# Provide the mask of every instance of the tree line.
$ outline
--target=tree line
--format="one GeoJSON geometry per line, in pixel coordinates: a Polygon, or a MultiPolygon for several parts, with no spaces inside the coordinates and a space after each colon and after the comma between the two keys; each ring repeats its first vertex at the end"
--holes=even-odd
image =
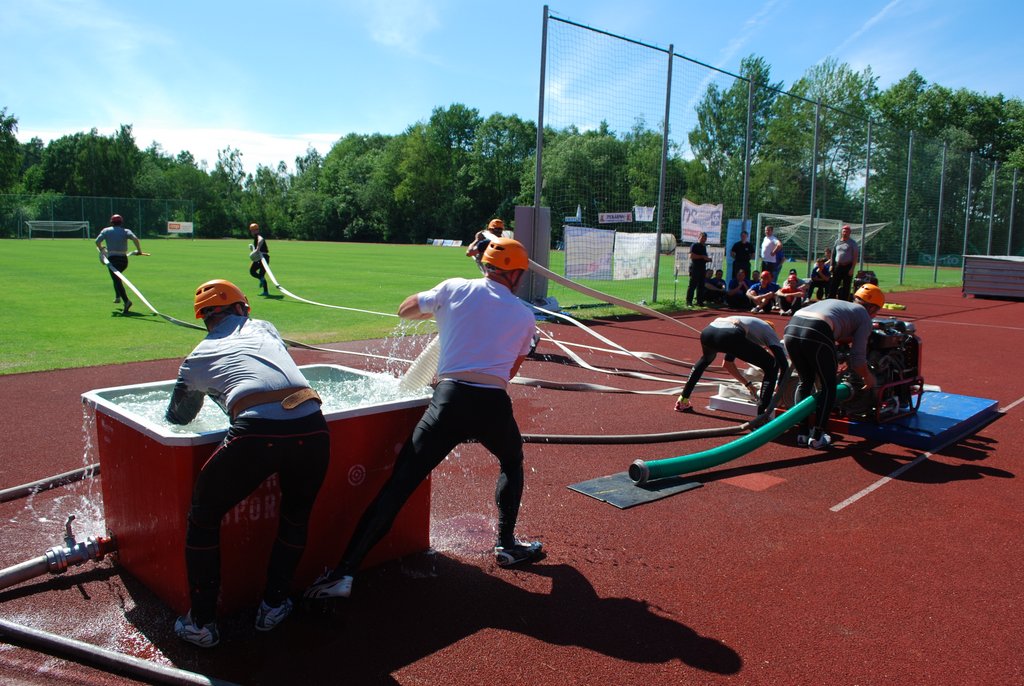
{"type": "MultiPolygon", "coordinates": [[[[293,172],[284,162],[245,173],[241,152],[229,146],[219,151],[212,168],[186,151],[171,156],[156,142],[140,150],[130,124],[107,136],[94,130],[66,135],[44,144],[38,137],[22,144],[17,140],[18,118],[5,107],[0,111],[0,197],[92,196],[191,200],[197,235],[209,237],[244,235],[244,227],[254,220],[276,237],[312,240],[417,243],[432,237],[466,240],[492,217],[512,218],[514,205],[533,205],[537,123],[497,112],[484,118],[477,109],[457,103],[434,109],[428,119],[413,124],[400,134],[348,134],[337,141],[325,156],[311,148],[295,159],[293,172]]],[[[742,61],[740,76],[731,87],[708,86],[696,108],[696,125],[671,142],[665,168],[665,231],[677,229],[680,199],[725,204],[726,216],[740,216],[747,149],[748,80],[754,84],[748,189],[750,211],[807,213],[816,113],[818,122],[817,205],[825,216],[860,216],[869,121],[873,127],[871,161],[873,213],[899,216],[905,197],[908,133],[1017,168],[1024,164],[1024,103],[1018,99],[947,88],[926,82],[916,71],[883,91],[869,68],[859,72],[830,60],[812,68],[788,90],[773,80],[765,59],[752,55],[742,61]]],[[[583,209],[585,222],[596,225],[596,213],[658,203],[663,128],[638,120],[630,131],[613,131],[604,123],[589,130],[544,128],[542,204],[552,208],[554,240],[560,239],[559,219],[583,209]]],[[[938,185],[935,169],[929,171],[933,187],[938,185]]]]}

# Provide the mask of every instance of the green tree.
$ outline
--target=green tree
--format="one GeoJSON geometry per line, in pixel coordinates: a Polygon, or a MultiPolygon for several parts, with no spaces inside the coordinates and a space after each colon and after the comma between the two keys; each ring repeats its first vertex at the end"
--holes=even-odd
{"type": "Polygon", "coordinates": [[[429,237],[462,238],[468,228],[477,224],[473,217],[473,205],[469,193],[471,176],[469,163],[477,129],[482,124],[478,111],[460,104],[454,104],[447,109],[435,108],[428,122],[414,125],[405,132],[403,154],[398,166],[399,181],[395,191],[395,198],[411,216],[406,230],[410,242],[421,242],[429,237]]]}
{"type": "Polygon", "coordinates": [[[536,143],[536,126],[513,115],[493,114],[480,124],[476,131],[470,162],[470,181],[469,188],[473,205],[474,225],[466,227],[468,236],[475,230],[473,226],[483,226],[490,218],[497,217],[512,219],[516,200],[520,193],[523,164],[533,156],[536,143]]]}
{"type": "Polygon", "coordinates": [[[212,236],[242,235],[248,223],[245,219],[242,201],[244,189],[245,175],[242,160],[242,154],[239,150],[229,147],[218,151],[218,160],[210,176],[212,194],[197,211],[197,216],[201,221],[205,235],[212,236]]]}
{"type": "MultiPolygon", "coordinates": [[[[740,77],[723,90],[716,82],[708,85],[703,100],[696,106],[697,125],[688,135],[689,145],[695,159],[701,163],[701,167],[692,166],[687,179],[692,202],[722,203],[728,216],[739,217],[742,212],[743,181],[747,147],[747,125],[751,83],[753,87],[750,152],[752,166],[772,159],[772,154],[763,149],[769,144],[771,132],[768,126],[775,102],[782,87],[781,83],[771,84],[770,68],[763,58],[752,55],[741,60],[740,77]]],[[[757,202],[751,202],[752,208],[772,202],[769,186],[772,176],[764,172],[771,170],[771,165],[762,167],[760,176],[752,174],[761,183],[750,187],[751,198],[760,195],[757,202]]]]}
{"type": "Polygon", "coordinates": [[[0,192],[6,192],[12,189],[19,180],[22,172],[22,147],[15,136],[18,129],[18,120],[12,115],[7,115],[7,108],[3,107],[0,111],[0,192]]]}
{"type": "Polygon", "coordinates": [[[291,183],[291,177],[284,162],[279,162],[276,170],[263,165],[258,165],[255,173],[247,177],[244,183],[244,192],[242,196],[242,211],[245,225],[255,222],[265,231],[277,237],[286,238],[293,234],[287,212],[287,200],[291,183]]]}

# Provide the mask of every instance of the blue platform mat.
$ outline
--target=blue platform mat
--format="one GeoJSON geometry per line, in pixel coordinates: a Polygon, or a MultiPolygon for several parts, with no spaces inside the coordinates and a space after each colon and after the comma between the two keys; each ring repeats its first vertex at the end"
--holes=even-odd
{"type": "Polygon", "coordinates": [[[925,451],[934,450],[970,434],[994,419],[998,412],[998,402],[994,400],[939,392],[925,392],[922,396],[921,404],[916,414],[881,424],[862,422],[835,422],[836,431],[865,438],[925,451]]]}

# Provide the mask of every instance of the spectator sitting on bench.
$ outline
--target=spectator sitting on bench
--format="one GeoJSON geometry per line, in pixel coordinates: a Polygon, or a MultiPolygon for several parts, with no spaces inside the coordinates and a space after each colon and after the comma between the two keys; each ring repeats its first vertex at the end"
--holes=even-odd
{"type": "Polygon", "coordinates": [[[814,296],[819,300],[826,299],[830,281],[830,270],[829,265],[824,258],[818,258],[810,276],[810,285],[808,298],[814,296]]]}
{"type": "Polygon", "coordinates": [[[750,302],[746,293],[753,285],[747,277],[746,271],[743,269],[736,270],[736,276],[729,283],[725,295],[725,301],[728,307],[738,309],[747,310],[750,306],[750,302]]]}
{"type": "Polygon", "coordinates": [[[712,304],[721,305],[725,303],[726,283],[723,277],[723,270],[720,269],[713,271],[709,268],[706,273],[705,284],[705,300],[706,304],[712,304]]]}
{"type": "Polygon", "coordinates": [[[808,286],[803,280],[799,278],[796,269],[790,269],[787,278],[778,291],[776,301],[782,314],[787,315],[791,315],[801,308],[804,304],[807,298],[808,286]]]}
{"type": "Polygon", "coordinates": [[[776,294],[780,286],[772,281],[772,272],[765,270],[761,272],[759,282],[753,285],[747,292],[747,296],[752,306],[751,313],[766,313],[770,312],[775,302],[776,294]]]}

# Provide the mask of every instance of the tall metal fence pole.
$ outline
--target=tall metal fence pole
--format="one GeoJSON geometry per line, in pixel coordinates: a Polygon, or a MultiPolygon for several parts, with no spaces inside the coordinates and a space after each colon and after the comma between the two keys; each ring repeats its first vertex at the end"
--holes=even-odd
{"type": "Polygon", "coordinates": [[[992,255],[993,226],[994,224],[994,211],[997,183],[997,177],[999,165],[998,161],[994,161],[992,176],[992,190],[990,203],[989,218],[988,233],[986,251],[986,255],[992,255]]]}
{"type": "MultiPolygon", "coordinates": [[[[537,228],[540,224],[541,208],[542,174],[543,134],[544,119],[543,121],[548,28],[549,10],[548,6],[544,4],[543,11],[542,36],[540,67],[536,151],[535,182],[533,219],[533,236],[532,245],[536,255],[537,247],[537,228]]],[[[532,290],[533,280],[530,279],[531,291],[528,295],[532,301],[534,297],[532,290]]],[[[550,251],[550,244],[544,248],[550,251]]]]}
{"type": "Polygon", "coordinates": [[[943,205],[945,172],[946,166],[947,144],[943,142],[941,161],[940,182],[936,226],[935,248],[933,262],[933,283],[937,283],[937,277],[940,253],[941,229],[943,205]]]}
{"type": "Polygon", "coordinates": [[[674,52],[674,44],[670,44],[668,51],[668,62],[663,129],[663,137],[660,166],[656,234],[654,280],[652,294],[652,302],[658,302],[658,288],[660,272],[661,236],[662,235],[667,171],[667,155],[669,136],[669,125],[674,52]]]}
{"type": "Polygon", "coordinates": [[[817,100],[815,110],[815,121],[810,174],[810,194],[809,213],[808,246],[806,259],[807,265],[807,274],[811,273],[812,253],[816,246],[817,237],[815,215],[815,200],[820,129],[820,121],[821,101],[817,100]]]}
{"type": "Polygon", "coordinates": [[[753,120],[753,104],[754,82],[752,78],[748,82],[748,92],[747,115],[745,141],[745,154],[741,217],[741,231],[746,231],[749,212],[749,189],[753,120]]]}
{"type": "Polygon", "coordinates": [[[869,184],[871,168],[870,164],[871,158],[872,132],[872,123],[868,119],[867,126],[866,157],[865,162],[865,173],[863,195],[862,222],[861,231],[859,256],[860,254],[860,264],[859,269],[864,270],[866,245],[866,229],[868,213],[869,191],[869,184]]]}
{"type": "Polygon", "coordinates": [[[908,160],[906,176],[905,198],[903,220],[902,244],[901,249],[899,275],[899,283],[901,286],[904,282],[905,270],[909,238],[909,207],[912,172],[912,159],[913,151],[914,133],[912,130],[909,135],[908,152],[908,160]]]}
{"type": "Polygon", "coordinates": [[[1018,175],[1018,170],[1016,167],[1013,172],[1011,192],[1007,245],[1007,256],[1013,255],[1013,243],[1012,239],[1014,226],[1014,214],[1016,202],[1016,195],[1018,175]]]}
{"type": "Polygon", "coordinates": [[[964,257],[967,253],[972,197],[972,182],[974,153],[971,152],[969,158],[969,167],[966,196],[965,219],[963,245],[961,263],[961,280],[962,280],[965,267],[965,261],[964,257]]]}

